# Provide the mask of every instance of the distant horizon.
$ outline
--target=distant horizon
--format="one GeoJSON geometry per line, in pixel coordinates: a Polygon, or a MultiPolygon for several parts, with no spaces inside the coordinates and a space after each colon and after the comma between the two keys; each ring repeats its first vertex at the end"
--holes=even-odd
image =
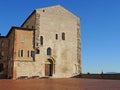
{"type": "MultiPolygon", "coordinates": [[[[120,72],[103,72],[104,75],[105,74],[120,74],[120,72]]],[[[98,73],[94,73],[88,72],[86,73],[81,73],[84,74],[101,74],[102,72],[98,73]]]]}
{"type": "Polygon", "coordinates": [[[103,69],[103,72],[120,72],[119,68],[120,64],[119,62],[120,60],[120,39],[119,41],[120,35],[120,9],[120,0],[97,0],[99,1],[93,0],[83,0],[77,1],[73,0],[68,2],[68,0],[64,1],[65,0],[55,1],[50,0],[45,2],[44,0],[29,1],[12,1],[2,0],[0,4],[0,8],[1,12],[0,17],[0,32],[2,36],[6,36],[12,26],[17,26],[19,27],[27,18],[32,12],[34,9],[47,7],[49,6],[60,5],[67,9],[74,14],[79,17],[81,21],[80,25],[81,33],[82,53],[82,73],[88,73],[86,72],[95,73],[100,73],[103,69]]]}

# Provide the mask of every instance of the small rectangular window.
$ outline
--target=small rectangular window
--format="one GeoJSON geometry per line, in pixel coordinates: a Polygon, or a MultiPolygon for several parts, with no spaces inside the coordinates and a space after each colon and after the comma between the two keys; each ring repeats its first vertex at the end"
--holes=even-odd
{"type": "Polygon", "coordinates": [[[22,51],[21,49],[21,57],[23,57],[24,53],[23,49],[22,51]]]}
{"type": "Polygon", "coordinates": [[[18,50],[18,55],[19,57],[23,57],[24,55],[24,51],[22,50],[18,50]]]}

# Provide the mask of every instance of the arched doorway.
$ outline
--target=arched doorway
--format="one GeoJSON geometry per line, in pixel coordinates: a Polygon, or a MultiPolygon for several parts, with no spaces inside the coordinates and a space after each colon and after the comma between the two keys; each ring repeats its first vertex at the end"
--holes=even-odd
{"type": "Polygon", "coordinates": [[[47,59],[46,63],[45,64],[45,76],[53,76],[54,70],[54,63],[52,59],[47,59]]]}
{"type": "Polygon", "coordinates": [[[0,65],[0,72],[2,72],[4,68],[2,62],[0,65]]]}

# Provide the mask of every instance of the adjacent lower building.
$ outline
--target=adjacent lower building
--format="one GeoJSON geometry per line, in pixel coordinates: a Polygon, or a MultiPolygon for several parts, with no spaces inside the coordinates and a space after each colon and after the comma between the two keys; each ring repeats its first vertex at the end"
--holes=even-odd
{"type": "Polygon", "coordinates": [[[50,77],[48,76],[55,78],[66,78],[73,77],[78,75],[82,72],[81,69],[81,49],[80,28],[80,19],[76,16],[61,6],[59,5],[55,5],[57,6],[53,6],[34,10],[32,13],[24,22],[20,27],[16,27],[16,26],[12,27],[6,36],[0,36],[0,75],[1,77],[10,78],[16,79],[24,76],[31,77],[37,76],[42,77],[50,77]]]}

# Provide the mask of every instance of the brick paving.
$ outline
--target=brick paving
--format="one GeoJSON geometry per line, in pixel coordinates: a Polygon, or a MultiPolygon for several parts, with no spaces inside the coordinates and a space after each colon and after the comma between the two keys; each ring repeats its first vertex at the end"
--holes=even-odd
{"type": "Polygon", "coordinates": [[[0,90],[120,90],[120,80],[110,80],[94,79],[83,79],[75,78],[61,79],[57,79],[47,78],[49,79],[44,78],[42,79],[29,79],[13,80],[0,80],[0,90]]]}

